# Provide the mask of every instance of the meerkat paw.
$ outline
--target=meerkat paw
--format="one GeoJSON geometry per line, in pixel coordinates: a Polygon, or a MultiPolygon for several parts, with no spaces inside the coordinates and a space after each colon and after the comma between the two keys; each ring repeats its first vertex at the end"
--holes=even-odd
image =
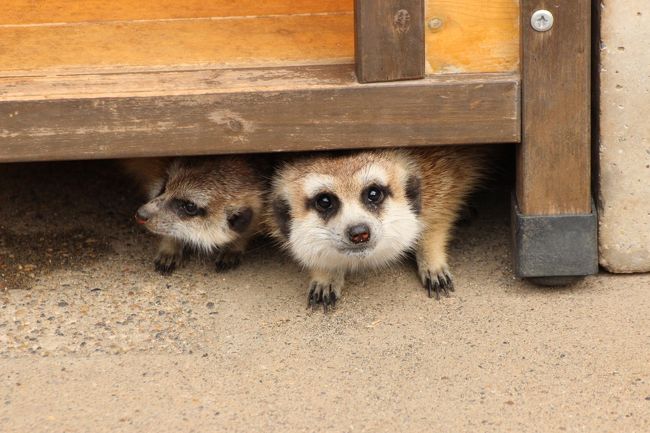
{"type": "Polygon", "coordinates": [[[160,243],[157,256],[154,262],[155,266],[155,270],[163,275],[171,275],[175,269],[181,265],[183,253],[184,245],[180,242],[172,238],[164,237],[160,243]]]}
{"type": "Polygon", "coordinates": [[[156,271],[163,275],[171,275],[180,265],[182,261],[182,257],[181,254],[171,254],[160,252],[156,258],[154,262],[156,271]]]}
{"type": "Polygon", "coordinates": [[[446,297],[450,297],[450,292],[454,291],[453,279],[447,267],[434,268],[424,267],[419,267],[419,273],[421,281],[430,298],[435,297],[436,301],[440,299],[440,294],[443,293],[446,297]]]}
{"type": "Polygon", "coordinates": [[[316,281],[312,281],[310,284],[310,290],[308,296],[308,308],[314,308],[318,304],[322,304],[324,312],[327,312],[329,307],[334,308],[338,299],[341,297],[340,288],[335,287],[330,283],[324,283],[316,281]]]}
{"type": "Polygon", "coordinates": [[[318,273],[312,273],[312,280],[309,287],[308,302],[307,308],[314,308],[319,304],[323,304],[323,311],[326,312],[331,308],[335,307],[336,303],[341,297],[341,293],[344,279],[342,274],[331,275],[318,273]]]}
{"type": "Polygon", "coordinates": [[[454,289],[453,279],[448,269],[446,248],[447,242],[451,228],[450,224],[434,225],[424,233],[416,252],[417,266],[420,279],[430,298],[435,297],[438,301],[442,292],[447,298],[454,289]]]}
{"type": "Polygon", "coordinates": [[[215,267],[217,272],[225,272],[237,268],[241,263],[243,255],[243,251],[223,250],[218,252],[215,261],[215,267]]]}

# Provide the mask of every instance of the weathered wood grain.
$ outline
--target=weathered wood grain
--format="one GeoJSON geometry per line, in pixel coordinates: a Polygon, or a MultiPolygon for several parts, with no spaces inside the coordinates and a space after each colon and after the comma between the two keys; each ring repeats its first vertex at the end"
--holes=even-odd
{"type": "Polygon", "coordinates": [[[327,66],[285,68],[84,75],[50,77],[24,77],[0,80],[0,161],[78,159],[242,152],[283,151],[447,144],[516,142],[520,139],[519,94],[518,76],[510,74],[463,75],[387,83],[357,84],[352,64],[327,66]]]}
{"type": "Polygon", "coordinates": [[[246,17],[218,20],[203,19],[112,22],[51,26],[12,27],[0,26],[0,75],[14,75],[37,70],[51,71],[89,68],[173,67],[217,66],[222,67],[248,67],[304,64],[354,63],[353,14],[319,15],[284,15],[254,18],[246,17]]]}
{"type": "Polygon", "coordinates": [[[526,215],[587,214],[591,212],[590,169],[591,154],[590,111],[590,12],[591,4],[589,0],[558,1],[554,0],[524,0],[522,4],[521,18],[522,26],[522,142],[518,153],[517,196],[521,211],[526,215]],[[546,9],[552,11],[555,21],[553,28],[546,32],[537,32],[530,26],[530,16],[537,9],[546,9]]]}
{"type": "MultiPolygon", "coordinates": [[[[337,63],[352,63],[354,55],[353,0],[211,0],[150,0],[146,1],[124,0],[101,1],[97,0],[3,0],[0,6],[0,74],[15,74],[38,69],[100,68],[105,69],[161,66],[174,67],[216,66],[223,63],[224,67],[337,63]],[[299,21],[295,15],[304,15],[299,21]],[[329,16],[329,20],[316,17],[329,16]]],[[[519,64],[518,0],[427,0],[425,4],[425,24],[434,19],[440,19],[441,27],[436,29],[425,28],[427,73],[490,72],[516,72],[519,64]]]]}
{"type": "Polygon", "coordinates": [[[353,0],[184,0],[47,0],[43,1],[27,0],[3,0],[0,9],[0,24],[33,24],[141,20],[225,17],[257,17],[265,15],[282,15],[353,12],[353,0]]]}
{"type": "Polygon", "coordinates": [[[361,83],[401,80],[422,78],[425,72],[424,67],[425,48],[424,43],[424,0],[355,0],[355,56],[357,77],[361,83]]]}

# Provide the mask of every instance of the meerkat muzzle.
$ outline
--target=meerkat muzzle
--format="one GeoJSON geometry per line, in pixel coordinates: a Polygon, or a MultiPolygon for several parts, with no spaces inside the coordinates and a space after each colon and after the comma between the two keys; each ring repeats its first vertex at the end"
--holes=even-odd
{"type": "Polygon", "coordinates": [[[348,237],[350,241],[356,244],[365,243],[370,240],[370,228],[365,224],[358,224],[348,228],[348,237]]]}
{"type": "Polygon", "coordinates": [[[139,209],[136,213],[135,215],[135,219],[137,223],[142,225],[147,223],[149,219],[149,215],[143,212],[142,213],[142,209],[139,209]]]}

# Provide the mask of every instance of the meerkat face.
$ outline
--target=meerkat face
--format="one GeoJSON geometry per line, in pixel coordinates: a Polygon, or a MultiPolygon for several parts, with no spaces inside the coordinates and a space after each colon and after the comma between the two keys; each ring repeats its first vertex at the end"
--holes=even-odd
{"type": "Polygon", "coordinates": [[[227,184],[227,177],[211,163],[192,163],[185,161],[178,161],[170,166],[166,178],[152,186],[151,200],[139,208],[136,214],[136,221],[154,233],[173,237],[197,248],[208,252],[234,241],[249,228],[259,207],[243,203],[244,198],[234,193],[235,185],[227,184]]]}
{"type": "Polygon", "coordinates": [[[421,231],[418,215],[420,206],[419,179],[411,164],[396,153],[384,152],[363,152],[355,155],[337,158],[319,157],[311,163],[307,161],[281,172],[274,185],[275,199],[273,203],[275,219],[287,240],[287,244],[293,255],[307,267],[326,269],[353,269],[366,266],[373,267],[383,266],[399,258],[414,247],[421,231]]]}

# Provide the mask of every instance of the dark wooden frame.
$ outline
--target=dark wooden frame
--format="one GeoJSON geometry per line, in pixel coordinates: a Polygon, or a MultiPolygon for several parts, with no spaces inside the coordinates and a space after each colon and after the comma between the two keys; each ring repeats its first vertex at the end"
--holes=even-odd
{"type": "Polygon", "coordinates": [[[24,77],[20,84],[0,91],[0,161],[53,160],[271,151],[287,151],[442,144],[517,142],[520,136],[519,107],[519,80],[515,74],[480,74],[431,77],[422,80],[387,83],[360,84],[356,81],[352,64],[308,67],[117,74],[96,74],[50,77],[24,77]]]}
{"type": "Polygon", "coordinates": [[[362,83],[424,78],[425,73],[424,12],[424,0],[400,0],[378,1],[355,0],[355,46],[356,72],[358,80],[362,83]]]}
{"type": "Polygon", "coordinates": [[[113,73],[79,72],[49,76],[26,75],[17,79],[0,79],[0,162],[272,151],[289,151],[369,147],[506,143],[519,143],[516,197],[513,202],[514,253],[518,275],[525,277],[583,275],[595,272],[597,262],[590,183],[590,0],[521,0],[521,74],[460,74],[424,77],[424,0],[355,0],[356,77],[354,65],[335,65],[241,69],[117,71],[113,73]],[[535,32],[530,25],[530,15],[537,9],[548,9],[555,15],[555,24],[549,32],[535,32]],[[570,263],[577,251],[585,255],[582,264],[565,267],[551,266],[539,257],[553,257],[557,263],[570,263]],[[574,233],[573,249],[553,249],[554,239],[569,239],[574,233]],[[585,217],[564,219],[571,224],[543,219],[561,216],[585,217]]]}

